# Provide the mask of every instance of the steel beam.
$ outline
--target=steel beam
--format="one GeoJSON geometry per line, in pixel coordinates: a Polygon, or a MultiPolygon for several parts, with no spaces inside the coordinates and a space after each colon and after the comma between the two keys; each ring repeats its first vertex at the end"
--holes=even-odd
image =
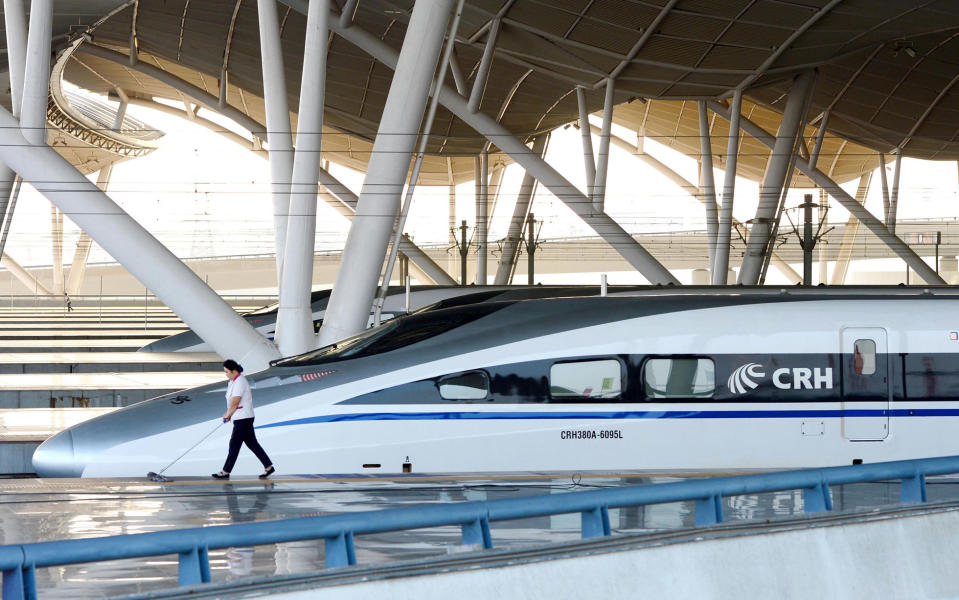
{"type": "Polygon", "coordinates": [[[711,270],[714,263],[718,230],[718,212],[716,202],[711,143],[707,110],[705,101],[698,101],[698,108],[701,154],[700,168],[702,185],[701,193],[706,211],[706,223],[709,267],[711,270]]]}
{"type": "Polygon", "coordinates": [[[793,157],[796,137],[802,124],[801,117],[814,78],[812,71],[807,71],[796,77],[790,90],[771,156],[760,190],[759,204],[756,211],[755,221],[750,232],[738,280],[739,284],[754,285],[759,283],[759,278],[772,229],[772,222],[776,215],[790,163],[793,157]]]}
{"type": "MultiPolygon", "coordinates": [[[[851,196],[829,177],[817,169],[810,169],[807,161],[798,158],[795,162],[795,168],[805,175],[818,186],[824,189],[873,233],[922,278],[929,284],[945,284],[946,282],[907,245],[900,239],[886,229],[882,222],[870,213],[851,196]]],[[[748,119],[742,117],[742,126],[743,130],[768,147],[773,148],[776,138],[748,119]]],[[[715,101],[708,101],[709,109],[728,119],[729,111],[727,107],[715,101]]]]}
{"type": "Polygon", "coordinates": [[[727,142],[726,165],[721,209],[719,213],[715,256],[711,271],[711,285],[728,285],[729,258],[732,224],[732,214],[734,202],[735,184],[738,158],[742,96],[742,90],[736,89],[733,95],[726,116],[729,122],[729,133],[727,142]]]}
{"type": "Polygon", "coordinates": [[[258,11],[262,73],[268,145],[271,151],[269,157],[275,245],[277,268],[277,281],[281,280],[282,267],[286,241],[287,221],[290,204],[290,185],[292,180],[294,152],[292,138],[289,107],[276,5],[276,0],[258,0],[258,11]]]}
{"type": "Polygon", "coordinates": [[[19,124],[9,112],[0,109],[0,158],[61,210],[169,307],[220,355],[234,357],[253,372],[266,368],[270,360],[280,357],[274,346],[242,318],[191,270],[91,182],[46,144],[32,144],[19,132],[19,124]]]}
{"type": "MultiPolygon", "coordinates": [[[[440,92],[440,103],[475,131],[480,133],[509,156],[566,204],[650,282],[656,284],[679,284],[678,280],[660,263],[607,214],[594,214],[587,197],[577,191],[571,183],[541,158],[531,155],[523,142],[495,120],[481,112],[471,113],[465,99],[448,86],[443,86],[440,92]]],[[[341,28],[334,22],[332,27],[336,33],[391,69],[397,68],[398,53],[379,38],[355,25],[347,29],[341,28]]],[[[280,0],[285,4],[300,12],[305,11],[305,0],[280,0]]]]}
{"type": "MultiPolygon", "coordinates": [[[[528,171],[524,176],[520,186],[509,227],[504,241],[493,284],[498,285],[507,285],[514,267],[523,227],[529,213],[535,186],[535,179],[528,171]]],[[[531,151],[534,155],[543,156],[546,150],[549,134],[542,134],[534,139],[531,151]]]]}
{"type": "MultiPolygon", "coordinates": [[[[343,265],[338,273],[319,338],[320,346],[331,343],[365,329],[386,247],[399,207],[399,203],[433,78],[454,0],[436,0],[429,3],[418,3],[414,6],[385,105],[354,219],[343,253],[343,265]]],[[[355,25],[344,31],[348,34],[359,30],[355,25]]]]}

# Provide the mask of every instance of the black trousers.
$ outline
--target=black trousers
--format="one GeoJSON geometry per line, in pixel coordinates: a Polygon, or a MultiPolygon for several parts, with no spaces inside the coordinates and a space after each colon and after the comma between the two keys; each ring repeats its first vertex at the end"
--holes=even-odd
{"type": "Polygon", "coordinates": [[[233,430],[229,444],[229,449],[227,458],[224,464],[223,471],[230,473],[235,465],[241,446],[245,443],[250,450],[256,455],[265,468],[269,467],[272,463],[265,451],[260,445],[256,438],[253,426],[254,418],[247,418],[233,420],[233,430]]]}

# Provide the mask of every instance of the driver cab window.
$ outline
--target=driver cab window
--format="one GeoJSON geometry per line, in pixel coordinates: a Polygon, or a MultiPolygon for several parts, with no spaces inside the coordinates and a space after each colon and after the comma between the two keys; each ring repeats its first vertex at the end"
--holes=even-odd
{"type": "Polygon", "coordinates": [[[474,371],[445,377],[439,381],[439,392],[441,397],[446,400],[482,400],[487,398],[489,390],[489,382],[487,374],[482,371],[474,371]]]}

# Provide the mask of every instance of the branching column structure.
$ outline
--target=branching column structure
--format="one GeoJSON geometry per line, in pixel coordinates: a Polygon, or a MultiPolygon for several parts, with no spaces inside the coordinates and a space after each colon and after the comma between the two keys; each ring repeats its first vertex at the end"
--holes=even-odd
{"type": "MultiPolygon", "coordinates": [[[[945,284],[944,280],[918,255],[900,239],[886,229],[882,222],[869,212],[835,182],[816,168],[811,168],[806,160],[797,157],[795,167],[819,187],[824,189],[895,253],[925,281],[931,284],[945,284]]],[[[774,148],[775,138],[761,127],[746,118],[741,118],[742,129],[769,148],[774,148]]],[[[730,111],[728,107],[715,101],[708,101],[708,107],[714,112],[728,119],[730,111]]]]}
{"type": "MultiPolygon", "coordinates": [[[[440,103],[462,121],[508,155],[574,211],[588,225],[618,252],[651,283],[674,284],[680,283],[672,274],[610,217],[604,213],[595,214],[586,195],[579,193],[573,185],[540,157],[532,155],[524,143],[494,119],[481,112],[471,112],[466,99],[455,90],[444,85],[440,92],[440,103]]],[[[336,14],[331,26],[334,32],[363,50],[385,65],[395,70],[398,58],[397,52],[377,37],[355,25],[345,28],[338,23],[336,14]]],[[[304,0],[280,0],[285,4],[302,13],[307,9],[304,0]]]]}
{"type": "MultiPolygon", "coordinates": [[[[430,3],[418,3],[414,5],[403,46],[397,61],[392,85],[388,95],[355,215],[319,338],[319,346],[331,343],[364,329],[368,321],[376,283],[394,221],[398,213],[403,186],[408,170],[445,32],[445,27],[453,8],[453,0],[436,0],[430,3]]],[[[344,31],[355,31],[355,26],[344,31]]]]}
{"type": "Polygon", "coordinates": [[[52,16],[52,3],[48,0],[34,0],[31,9],[31,22],[24,82],[23,106],[20,122],[8,111],[0,109],[0,159],[27,181],[97,242],[155,294],[221,355],[236,358],[252,372],[268,367],[269,360],[279,357],[273,345],[255,330],[175,256],[91,182],[45,143],[45,120],[48,90],[52,16]]]}

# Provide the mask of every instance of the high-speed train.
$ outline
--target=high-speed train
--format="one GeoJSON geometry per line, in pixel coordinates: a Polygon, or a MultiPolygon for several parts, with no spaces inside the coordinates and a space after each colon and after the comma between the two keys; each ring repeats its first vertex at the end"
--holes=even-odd
{"type": "MultiPolygon", "coordinates": [[[[563,286],[411,286],[408,298],[404,286],[389,286],[380,319],[386,320],[455,298],[462,298],[454,304],[469,303],[499,299],[521,299],[547,297],[600,295],[600,287],[595,285],[563,286]]],[[[213,352],[212,347],[190,330],[151,342],[139,350],[143,352],[213,352]]],[[[260,333],[269,339],[273,339],[277,321],[278,304],[274,303],[243,315],[244,319],[260,333]]],[[[311,292],[311,307],[314,325],[318,329],[324,317],[331,291],[327,289],[311,292]]],[[[639,288],[641,286],[609,286],[610,294],[639,288]]]]}
{"type": "MultiPolygon", "coordinates": [[[[250,378],[254,390],[257,436],[282,474],[353,473],[458,473],[607,471],[701,471],[808,467],[959,454],[959,293],[950,290],[876,289],[727,289],[711,292],[667,288],[632,295],[493,302],[426,311],[395,319],[337,344],[284,360],[250,378]]],[[[67,429],[39,446],[33,466],[40,476],[137,476],[166,465],[216,427],[224,408],[225,381],[140,403],[67,429]]],[[[207,475],[221,467],[231,429],[224,425],[167,471],[169,475],[207,475]]],[[[234,474],[256,473],[261,466],[244,450],[234,474]]]]}

